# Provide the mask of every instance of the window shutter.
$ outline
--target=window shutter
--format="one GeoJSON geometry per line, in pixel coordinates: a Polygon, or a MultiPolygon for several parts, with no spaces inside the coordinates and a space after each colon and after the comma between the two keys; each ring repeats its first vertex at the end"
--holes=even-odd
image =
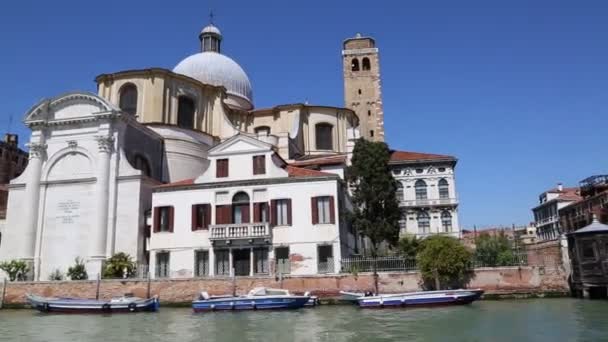
{"type": "Polygon", "coordinates": [[[287,205],[287,221],[288,225],[292,226],[292,203],[291,199],[286,199],[287,205]]]}
{"type": "Polygon", "coordinates": [[[277,215],[276,200],[271,200],[271,206],[270,220],[271,226],[276,226],[277,222],[277,215]]]}
{"type": "Polygon", "coordinates": [[[204,218],[203,229],[209,229],[209,225],[211,224],[211,205],[209,204],[204,204],[204,218]]]}
{"type": "Polygon", "coordinates": [[[312,197],[311,200],[311,208],[312,224],[318,224],[319,219],[318,218],[318,210],[317,199],[316,197],[312,197]]]}
{"type": "Polygon", "coordinates": [[[228,159],[217,159],[216,162],[216,177],[219,178],[228,177],[228,173],[229,167],[228,169],[229,163],[228,165],[229,161],[228,159]]]}
{"type": "Polygon", "coordinates": [[[196,205],[192,205],[191,210],[191,230],[194,231],[198,229],[200,227],[197,227],[198,223],[197,221],[198,205],[194,204],[196,205]]]}
{"type": "Polygon", "coordinates": [[[250,221],[250,208],[249,204],[241,204],[241,222],[244,223],[249,223],[250,221]]]}
{"type": "Polygon", "coordinates": [[[331,196],[329,198],[330,219],[330,223],[334,224],[335,222],[335,207],[334,198],[335,197],[331,196]]]}
{"type": "Polygon", "coordinates": [[[221,205],[216,205],[216,224],[224,224],[223,211],[223,206],[221,205]]]}
{"type": "Polygon", "coordinates": [[[260,222],[261,222],[261,203],[253,203],[253,222],[257,223],[260,222]]]}
{"type": "Polygon", "coordinates": [[[156,206],[153,210],[153,232],[155,232],[155,233],[160,231],[160,209],[157,207],[156,206]]]}
{"type": "Polygon", "coordinates": [[[170,206],[168,210],[169,210],[169,232],[174,232],[174,207],[172,206],[170,206]]]}

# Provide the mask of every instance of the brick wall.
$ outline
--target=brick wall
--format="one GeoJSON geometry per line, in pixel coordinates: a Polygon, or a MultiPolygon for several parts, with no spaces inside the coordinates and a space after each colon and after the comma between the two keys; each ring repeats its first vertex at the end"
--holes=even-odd
{"type": "MultiPolygon", "coordinates": [[[[490,293],[567,291],[568,287],[563,271],[557,269],[549,271],[536,267],[505,267],[495,268],[476,269],[476,276],[468,287],[482,288],[490,293]]],[[[256,278],[240,278],[236,280],[237,294],[243,294],[255,286],[282,287],[296,293],[310,291],[321,297],[337,297],[340,290],[351,291],[373,290],[373,275],[366,273],[357,276],[351,275],[296,277],[285,278],[281,281],[275,278],[262,277],[256,278]]],[[[190,301],[203,289],[213,295],[232,293],[233,281],[229,279],[176,279],[174,280],[154,280],[150,282],[151,294],[160,296],[161,303],[181,303],[190,301]]],[[[22,282],[8,283],[5,298],[6,304],[24,304],[26,292],[44,296],[79,297],[94,298],[96,291],[96,281],[61,281],[59,282],[22,282]]],[[[380,273],[379,278],[379,287],[381,293],[393,293],[419,290],[419,274],[415,272],[402,272],[400,273],[380,273]]],[[[147,280],[103,280],[100,285],[100,297],[106,299],[126,293],[131,293],[140,297],[145,297],[147,293],[147,280]]]]}

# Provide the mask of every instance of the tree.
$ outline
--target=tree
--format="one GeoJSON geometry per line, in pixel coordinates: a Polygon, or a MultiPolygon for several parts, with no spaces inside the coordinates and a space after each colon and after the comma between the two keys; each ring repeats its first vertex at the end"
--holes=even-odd
{"type": "Polygon", "coordinates": [[[87,274],[84,262],[81,258],[77,257],[75,260],[75,265],[68,268],[68,270],[67,274],[70,278],[72,280],[87,280],[88,278],[88,274],[87,274]]]}
{"type": "Polygon", "coordinates": [[[397,247],[399,254],[409,259],[415,259],[420,245],[421,240],[417,239],[416,235],[405,235],[399,239],[398,245],[397,247]]]}
{"type": "Polygon", "coordinates": [[[427,238],[421,241],[416,260],[425,287],[437,290],[444,288],[461,287],[467,284],[473,276],[472,257],[473,254],[455,238],[443,235],[435,235],[427,238]]]}
{"type": "Polygon", "coordinates": [[[106,261],[103,273],[103,278],[116,278],[131,277],[135,275],[136,271],[136,265],[131,256],[123,252],[120,252],[115,254],[110,258],[106,261]]]}
{"type": "Polygon", "coordinates": [[[10,281],[22,281],[26,279],[26,276],[29,271],[29,269],[26,262],[22,260],[10,260],[12,261],[7,261],[0,263],[0,269],[4,271],[8,274],[10,281]]]}
{"type": "MultiPolygon", "coordinates": [[[[346,179],[352,191],[352,198],[354,206],[354,211],[349,217],[355,230],[368,238],[371,243],[371,256],[376,259],[381,244],[386,242],[390,246],[395,246],[399,237],[399,223],[400,215],[399,204],[396,198],[397,184],[392,175],[388,164],[390,157],[390,151],[384,142],[371,142],[360,138],[356,143],[353,150],[352,165],[347,169],[346,179]]],[[[378,292],[377,268],[374,262],[375,291],[378,292]]]]}
{"type": "Polygon", "coordinates": [[[476,245],[475,258],[477,263],[482,266],[503,266],[512,265],[515,261],[515,256],[513,252],[512,243],[502,231],[497,235],[491,236],[490,234],[483,232],[475,239],[475,247],[476,245]]]}

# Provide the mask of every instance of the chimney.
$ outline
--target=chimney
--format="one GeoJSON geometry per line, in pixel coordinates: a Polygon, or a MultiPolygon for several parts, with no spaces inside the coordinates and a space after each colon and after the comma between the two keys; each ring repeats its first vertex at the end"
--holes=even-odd
{"type": "Polygon", "coordinates": [[[562,190],[563,192],[563,184],[560,182],[558,182],[557,185],[557,190],[561,192],[562,190]]]}

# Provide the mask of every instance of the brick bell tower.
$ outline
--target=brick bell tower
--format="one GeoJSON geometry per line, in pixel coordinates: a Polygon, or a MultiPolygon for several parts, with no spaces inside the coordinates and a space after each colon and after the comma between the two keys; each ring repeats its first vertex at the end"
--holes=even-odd
{"type": "Polygon", "coordinates": [[[375,45],[375,40],[370,37],[362,37],[359,33],[355,37],[346,39],[343,44],[342,56],[343,60],[344,90],[345,107],[353,110],[358,116],[360,120],[360,129],[361,137],[373,141],[385,141],[382,96],[381,91],[379,61],[378,50],[375,45]]]}

